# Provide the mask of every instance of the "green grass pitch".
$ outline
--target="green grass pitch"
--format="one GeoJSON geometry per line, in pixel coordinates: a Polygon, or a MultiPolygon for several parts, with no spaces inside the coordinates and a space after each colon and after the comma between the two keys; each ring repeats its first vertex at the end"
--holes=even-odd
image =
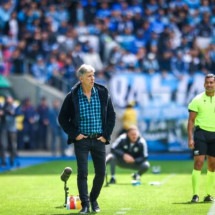
{"type": "MultiPolygon", "coordinates": [[[[191,181],[192,161],[151,161],[152,166],[160,166],[162,171],[158,174],[153,174],[151,169],[141,177],[142,184],[134,187],[131,183],[131,176],[132,170],[116,168],[116,176],[117,184],[106,186],[103,187],[98,201],[101,208],[100,215],[115,215],[119,214],[132,215],[198,215],[215,214],[215,211],[211,213],[214,204],[208,203],[201,203],[205,194],[206,166],[202,172],[201,183],[200,203],[194,204],[189,203],[192,196],[191,181]],[[150,185],[151,182],[161,182],[160,186],[154,185],[150,185]]],[[[76,184],[76,161],[53,161],[41,164],[0,174],[0,214],[5,215],[68,215],[78,214],[79,210],[68,210],[63,207],[64,201],[64,183],[60,180],[60,176],[64,168],[68,166],[72,167],[73,172],[67,183],[70,195],[78,195],[76,184]]],[[[89,178],[88,176],[89,189],[91,188],[93,176],[93,167],[91,162],[89,162],[89,178]]],[[[109,170],[109,165],[107,169],[109,170]]]]}

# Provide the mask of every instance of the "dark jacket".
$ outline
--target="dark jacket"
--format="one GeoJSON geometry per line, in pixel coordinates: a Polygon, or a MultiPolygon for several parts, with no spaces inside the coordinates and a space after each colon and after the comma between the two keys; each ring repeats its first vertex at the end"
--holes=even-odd
{"type": "MultiPolygon", "coordinates": [[[[80,87],[80,83],[77,83],[71,90],[67,95],[62,105],[58,118],[60,124],[63,129],[68,135],[68,144],[74,142],[76,137],[80,134],[79,131],[79,124],[80,114],[78,98],[78,90],[80,87]]],[[[98,91],[99,96],[101,105],[102,126],[103,132],[102,136],[107,140],[106,144],[109,144],[110,138],[111,135],[115,124],[115,113],[108,90],[103,86],[95,83],[94,86],[98,91]]]]}
{"type": "Polygon", "coordinates": [[[140,163],[148,159],[148,148],[145,140],[143,137],[139,137],[136,142],[131,144],[129,139],[126,133],[123,134],[121,134],[113,143],[111,148],[111,152],[118,158],[122,159],[125,153],[130,155],[135,159],[135,163],[140,163]]]}

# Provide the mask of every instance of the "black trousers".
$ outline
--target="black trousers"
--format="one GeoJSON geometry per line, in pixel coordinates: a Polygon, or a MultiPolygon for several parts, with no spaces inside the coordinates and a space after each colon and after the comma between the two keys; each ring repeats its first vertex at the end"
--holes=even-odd
{"type": "Polygon", "coordinates": [[[115,169],[116,165],[122,168],[130,169],[135,170],[137,170],[139,175],[141,175],[146,172],[149,168],[150,167],[150,163],[147,160],[140,163],[134,163],[130,164],[125,162],[123,159],[116,156],[112,154],[111,159],[106,163],[110,163],[110,168],[112,177],[114,174],[115,176],[115,169]]]}
{"type": "Polygon", "coordinates": [[[105,145],[103,142],[99,141],[96,139],[91,139],[87,138],[79,141],[76,141],[74,144],[75,153],[77,161],[78,173],[77,178],[77,182],[80,198],[83,206],[89,205],[89,200],[92,201],[96,201],[100,193],[105,177],[105,145]],[[87,182],[88,172],[88,158],[89,152],[91,155],[95,172],[95,176],[94,176],[92,188],[90,192],[90,197],[88,194],[88,186],[87,182]]]}

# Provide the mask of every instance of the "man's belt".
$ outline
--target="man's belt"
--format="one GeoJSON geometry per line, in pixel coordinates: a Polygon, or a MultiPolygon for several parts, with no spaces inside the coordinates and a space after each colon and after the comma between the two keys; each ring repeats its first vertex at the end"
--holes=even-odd
{"type": "Polygon", "coordinates": [[[87,138],[91,139],[95,139],[101,137],[103,135],[101,133],[97,133],[95,134],[91,134],[87,135],[89,134],[83,134],[88,137],[87,138]]]}

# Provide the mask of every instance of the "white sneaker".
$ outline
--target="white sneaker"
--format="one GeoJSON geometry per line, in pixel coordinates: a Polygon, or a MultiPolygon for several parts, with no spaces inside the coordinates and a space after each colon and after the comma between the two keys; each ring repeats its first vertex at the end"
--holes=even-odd
{"type": "Polygon", "coordinates": [[[139,181],[141,177],[140,176],[138,173],[133,173],[132,176],[133,180],[138,180],[139,181]]]}

